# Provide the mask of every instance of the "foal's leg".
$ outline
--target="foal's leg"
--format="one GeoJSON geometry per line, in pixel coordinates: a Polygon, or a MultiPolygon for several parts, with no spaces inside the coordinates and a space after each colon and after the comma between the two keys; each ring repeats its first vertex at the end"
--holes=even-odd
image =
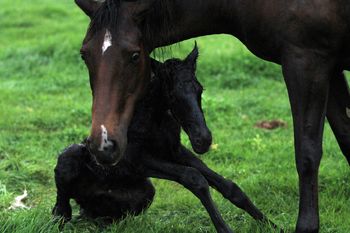
{"type": "Polygon", "coordinates": [[[314,51],[304,50],[294,47],[288,47],[282,61],[283,72],[287,86],[293,115],[296,164],[299,177],[300,200],[299,205],[299,214],[297,223],[296,232],[319,232],[318,196],[318,174],[319,166],[322,155],[322,141],[327,102],[329,87],[329,78],[332,74],[334,61],[325,55],[317,54],[314,51]]]}
{"type": "Polygon", "coordinates": [[[57,170],[56,168],[55,173],[55,179],[57,191],[56,202],[52,211],[53,216],[58,218],[62,218],[63,223],[68,221],[71,220],[72,214],[72,209],[70,205],[70,194],[68,193],[69,187],[65,181],[57,170]]]}
{"type": "Polygon", "coordinates": [[[348,85],[344,75],[341,71],[337,76],[332,77],[330,84],[330,89],[328,101],[327,112],[327,118],[335,136],[341,149],[349,164],[350,164],[350,95],[348,85]]]}
{"type": "Polygon", "coordinates": [[[191,191],[194,195],[198,197],[208,212],[215,227],[218,233],[232,233],[232,230],[227,226],[212,200],[209,190],[209,186],[206,179],[202,175],[199,171],[193,168],[158,160],[156,158],[143,156],[143,163],[146,167],[144,174],[145,176],[150,177],[170,180],[175,181],[181,184],[186,188],[191,191]]]}
{"type": "Polygon", "coordinates": [[[54,207],[52,211],[53,216],[55,217],[62,218],[62,221],[65,222],[70,221],[70,220],[72,216],[72,209],[69,202],[70,200],[69,196],[68,195],[64,193],[61,186],[57,186],[58,191],[57,192],[56,202],[54,207]]]}
{"type": "Polygon", "coordinates": [[[277,227],[275,224],[268,220],[268,218],[253,204],[245,193],[241,190],[239,186],[230,180],[226,179],[209,168],[208,168],[206,164],[196,157],[193,153],[182,146],[181,150],[181,154],[178,158],[180,163],[186,166],[192,167],[198,170],[204,176],[211,186],[221,193],[224,197],[230,201],[235,205],[250,214],[253,218],[257,220],[266,222],[275,227],[277,227]]]}
{"type": "Polygon", "coordinates": [[[72,210],[69,202],[71,197],[72,190],[74,190],[75,186],[72,181],[76,180],[79,175],[84,151],[84,147],[81,145],[76,145],[76,144],[69,147],[62,152],[59,156],[57,164],[55,168],[55,181],[57,189],[57,194],[56,203],[51,213],[56,217],[61,217],[65,221],[69,221],[72,216],[72,210]]]}

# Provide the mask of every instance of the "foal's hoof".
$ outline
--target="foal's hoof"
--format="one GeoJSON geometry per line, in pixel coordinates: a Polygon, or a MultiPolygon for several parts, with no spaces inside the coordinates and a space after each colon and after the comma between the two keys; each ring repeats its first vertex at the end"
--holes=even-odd
{"type": "Polygon", "coordinates": [[[267,224],[268,224],[274,228],[274,229],[279,230],[279,233],[285,233],[285,231],[280,227],[273,222],[269,220],[268,220],[267,224]]]}

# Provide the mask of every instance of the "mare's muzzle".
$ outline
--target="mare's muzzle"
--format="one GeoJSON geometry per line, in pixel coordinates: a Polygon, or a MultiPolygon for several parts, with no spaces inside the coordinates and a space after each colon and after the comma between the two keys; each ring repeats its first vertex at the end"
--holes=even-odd
{"type": "Polygon", "coordinates": [[[96,162],[98,164],[104,166],[114,166],[121,160],[122,156],[122,152],[119,147],[117,142],[113,140],[108,140],[109,143],[103,146],[94,144],[90,138],[87,141],[87,147],[92,157],[96,162]]]}

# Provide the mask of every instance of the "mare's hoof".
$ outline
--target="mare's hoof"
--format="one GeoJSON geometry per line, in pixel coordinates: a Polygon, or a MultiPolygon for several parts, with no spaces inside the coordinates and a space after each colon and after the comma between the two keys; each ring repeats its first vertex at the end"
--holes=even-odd
{"type": "Polygon", "coordinates": [[[297,223],[296,229],[296,233],[319,233],[319,224],[318,217],[315,215],[308,215],[306,216],[299,216],[297,223]]]}
{"type": "Polygon", "coordinates": [[[219,233],[235,233],[227,226],[224,227],[219,229],[217,229],[217,231],[219,233]]]}
{"type": "Polygon", "coordinates": [[[296,232],[297,233],[319,233],[319,228],[314,228],[304,227],[306,228],[297,227],[296,232]]]}

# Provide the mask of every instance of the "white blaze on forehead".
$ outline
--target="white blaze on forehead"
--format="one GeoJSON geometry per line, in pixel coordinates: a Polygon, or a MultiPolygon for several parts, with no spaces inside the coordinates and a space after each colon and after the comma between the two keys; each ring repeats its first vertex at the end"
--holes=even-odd
{"type": "Polygon", "coordinates": [[[107,29],[104,37],[104,41],[102,47],[102,54],[104,54],[107,49],[111,46],[112,46],[112,35],[108,29],[107,29]]]}
{"type": "Polygon", "coordinates": [[[100,151],[104,151],[104,148],[110,146],[114,144],[112,142],[108,140],[108,133],[106,127],[103,125],[101,125],[101,144],[99,150],[100,151]]]}

